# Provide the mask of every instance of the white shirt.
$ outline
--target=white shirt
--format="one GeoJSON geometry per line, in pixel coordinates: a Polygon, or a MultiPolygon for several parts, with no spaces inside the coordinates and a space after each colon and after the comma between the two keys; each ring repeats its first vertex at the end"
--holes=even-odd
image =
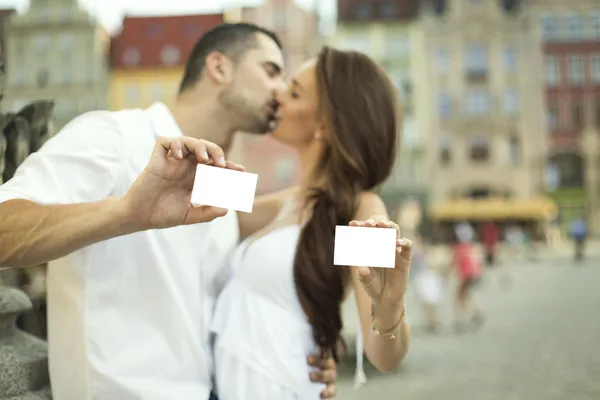
{"type": "MultiPolygon", "coordinates": [[[[95,244],[74,253],[67,265],[54,265],[48,269],[48,321],[50,372],[54,399],[65,400],[207,400],[210,394],[212,365],[209,343],[209,326],[217,293],[221,287],[228,256],[239,240],[236,213],[230,212],[227,216],[210,223],[141,232],[95,244]]],[[[123,196],[147,164],[157,137],[182,135],[167,107],[158,103],[146,110],[101,111],[84,114],[73,121],[22,164],[12,179],[0,187],[0,202],[17,198],[28,199],[41,204],[65,204],[100,201],[108,196],[123,196]]]]}

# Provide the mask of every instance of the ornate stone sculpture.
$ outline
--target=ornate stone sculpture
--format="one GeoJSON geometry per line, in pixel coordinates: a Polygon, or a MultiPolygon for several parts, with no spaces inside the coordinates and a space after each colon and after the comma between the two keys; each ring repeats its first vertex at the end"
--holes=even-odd
{"type": "MultiPolygon", "coordinates": [[[[40,271],[40,266],[27,271],[19,270],[8,270],[0,271],[0,400],[46,400],[51,398],[49,387],[47,355],[47,347],[44,341],[17,328],[17,318],[33,308],[30,298],[22,291],[9,285],[20,286],[33,271],[40,271]]],[[[0,114],[0,184],[11,179],[17,168],[29,154],[38,150],[47,138],[52,135],[50,121],[54,105],[52,101],[38,101],[29,104],[16,113],[0,114]]],[[[4,64],[0,59],[0,102],[2,97],[4,73],[4,64]]]]}

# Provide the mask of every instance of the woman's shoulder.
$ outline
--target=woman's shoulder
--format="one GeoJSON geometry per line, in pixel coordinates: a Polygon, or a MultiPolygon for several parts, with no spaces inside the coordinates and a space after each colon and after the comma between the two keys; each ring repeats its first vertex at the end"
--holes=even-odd
{"type": "Polygon", "coordinates": [[[379,215],[383,216],[388,217],[387,210],[385,204],[379,195],[373,192],[366,192],[366,191],[358,194],[356,201],[357,207],[356,214],[354,218],[358,220],[363,220],[375,215],[379,215]]]}

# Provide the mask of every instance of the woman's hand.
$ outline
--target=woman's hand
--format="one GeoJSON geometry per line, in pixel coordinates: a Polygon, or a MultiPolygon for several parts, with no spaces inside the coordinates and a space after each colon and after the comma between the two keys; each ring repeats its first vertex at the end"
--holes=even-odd
{"type": "Polygon", "coordinates": [[[405,293],[407,289],[409,276],[409,272],[411,260],[412,243],[409,239],[400,238],[400,234],[398,225],[382,216],[373,216],[364,221],[351,221],[349,226],[371,227],[375,229],[380,228],[393,228],[397,230],[396,251],[396,259],[395,268],[385,268],[357,267],[360,280],[366,291],[370,297],[375,307],[382,306],[395,308],[403,306],[405,293]]]}

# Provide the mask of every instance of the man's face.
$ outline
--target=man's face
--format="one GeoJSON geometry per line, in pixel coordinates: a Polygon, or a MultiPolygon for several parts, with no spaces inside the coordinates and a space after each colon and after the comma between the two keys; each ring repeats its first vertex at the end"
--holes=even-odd
{"type": "Polygon", "coordinates": [[[279,92],[285,90],[286,84],[284,76],[283,54],[275,42],[264,34],[257,34],[257,46],[248,50],[243,56],[235,68],[231,82],[223,90],[219,96],[219,101],[230,113],[232,119],[235,123],[236,129],[244,132],[261,134],[269,132],[274,126],[276,121],[277,104],[275,98],[279,92]]]}

